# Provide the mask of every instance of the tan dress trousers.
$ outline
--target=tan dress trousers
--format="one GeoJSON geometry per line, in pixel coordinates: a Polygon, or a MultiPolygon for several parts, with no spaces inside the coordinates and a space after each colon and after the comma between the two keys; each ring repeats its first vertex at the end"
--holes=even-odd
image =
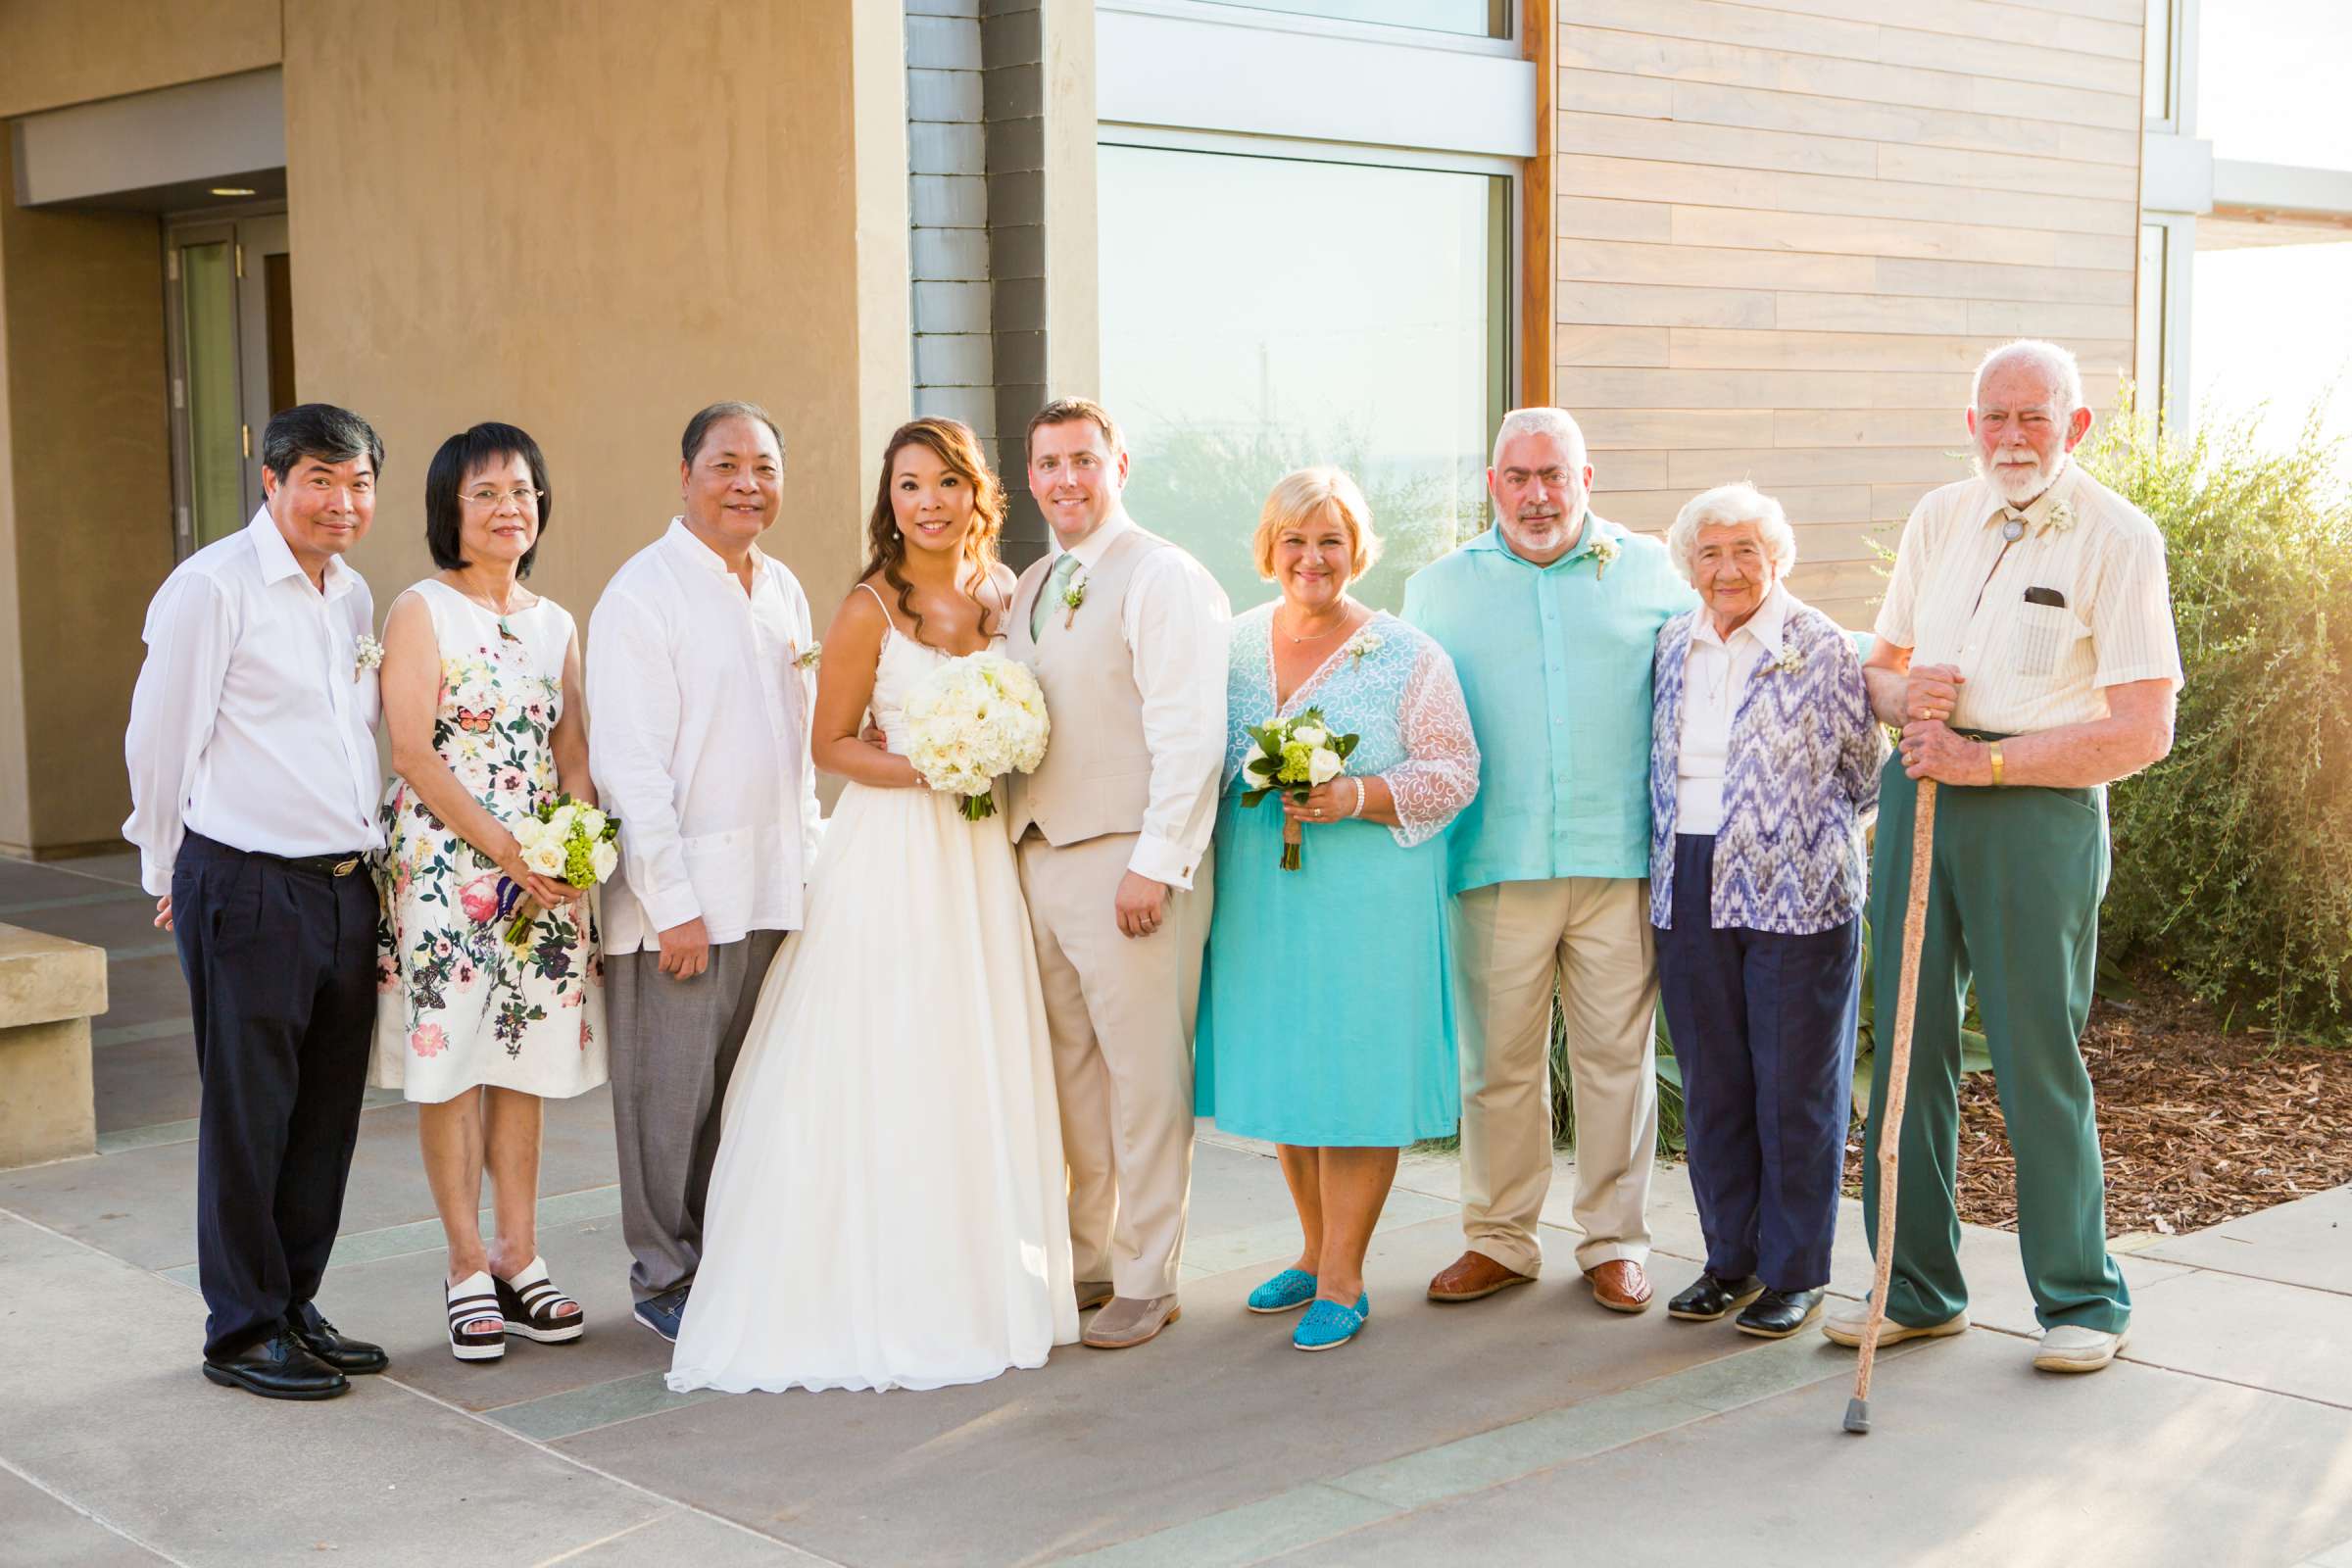
{"type": "Polygon", "coordinates": [[[1029,906],[1055,1069],[1069,1194],[1074,1274],[1079,1281],[1110,1281],[1119,1297],[1141,1299],[1175,1294],[1187,1217],[1193,1143],[1193,1041],[1204,947],[1211,912],[1213,868],[1204,850],[1190,891],[1171,889],[1165,922],[1150,937],[1128,939],[1116,926],[1113,901],[1134,850],[1136,834],[1107,835],[1056,849],[1032,832],[1017,846],[1020,876],[1029,906]]]}
{"type": "Polygon", "coordinates": [[[1585,1235],[1575,1253],[1581,1270],[1621,1258],[1645,1264],[1651,1240],[1645,1219],[1656,1134],[1654,1013],[1658,994],[1646,878],[1571,878],[1494,884],[1459,895],[1459,951],[1466,1030],[1460,1057],[1463,1110],[1461,1162],[1465,1235],[1470,1249],[1521,1274],[1538,1275],[1544,1258],[1537,1228],[1553,1170],[1548,1055],[1550,1010],[1555,985],[1561,998],[1575,1119],[1577,1187],[1573,1216],[1585,1235]]]}

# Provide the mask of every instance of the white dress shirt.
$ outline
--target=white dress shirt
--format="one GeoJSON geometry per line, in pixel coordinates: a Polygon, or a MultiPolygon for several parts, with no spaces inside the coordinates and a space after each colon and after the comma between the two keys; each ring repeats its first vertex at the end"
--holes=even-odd
{"type": "Polygon", "coordinates": [[[151,601],[142,635],[148,652],[133,693],[125,749],[134,809],[122,832],[140,851],[142,886],[154,897],[170,893],[172,865],[188,829],[239,850],[290,857],[341,855],[383,845],[374,809],[381,782],[373,734],[379,712],[376,669],[361,662],[361,641],[373,633],[372,598],[363,578],[339,559],[328,561],[321,589],[312,584],[265,507],[242,531],[208,545],[177,565],[151,601]]]}
{"type": "Polygon", "coordinates": [[[2163,535],[2146,516],[2071,462],[2050,488],[2018,515],[2023,528],[2014,542],[2002,536],[2014,510],[1981,477],[1930,491],[1911,513],[1874,630],[1879,638],[1911,651],[1913,665],[1952,664],[1965,676],[1947,722],[1953,727],[2009,735],[2102,720],[2110,714],[2105,687],[2162,677],[2178,691],[2183,680],[2171,606],[2163,535]]]}
{"type": "Polygon", "coordinates": [[[674,517],[664,535],[630,559],[612,579],[592,615],[585,657],[592,772],[602,804],[620,817],[621,865],[606,891],[603,931],[608,953],[658,950],[660,933],[700,916],[713,945],[736,941],[754,931],[798,929],[822,820],[808,742],[814,676],[797,662],[813,641],[808,601],[790,569],[754,548],[751,592],[718,555],[674,517]]]}
{"type": "MultiPolygon", "coordinates": [[[[1122,634],[1131,651],[1133,677],[1142,699],[1141,721],[1152,761],[1148,807],[1128,869],[1176,888],[1191,889],[1193,872],[1213,834],[1215,811],[1200,808],[1218,791],[1225,755],[1229,600],[1213,577],[1182,549],[1155,549],[1135,568],[1120,608],[1122,634]]],[[[1136,525],[1120,506],[1080,545],[1065,553],[1077,556],[1079,581],[1089,577],[1114,540],[1136,525]]]]}
{"type": "Polygon", "coordinates": [[[1776,582],[1753,614],[1726,640],[1717,632],[1711,612],[1702,605],[1696,613],[1687,657],[1677,778],[1676,833],[1712,836],[1721,825],[1724,781],[1733,721],[1751,675],[1758,666],[1781,656],[1788,600],[1785,585],[1776,582]]]}

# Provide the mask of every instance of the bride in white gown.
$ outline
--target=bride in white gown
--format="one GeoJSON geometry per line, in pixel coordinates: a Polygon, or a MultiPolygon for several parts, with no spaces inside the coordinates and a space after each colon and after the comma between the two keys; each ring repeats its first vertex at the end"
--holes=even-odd
{"type": "Polygon", "coordinates": [[[917,419],[893,435],[870,526],[868,570],[825,634],[811,743],[819,767],[847,777],[808,888],[807,928],[788,939],[766,978],[727,1099],[706,1215],[703,1262],[689,1296],[667,1381],[671,1390],[932,1389],[1043,1365],[1052,1348],[1078,1339],[1057,1110],[1042,994],[1013,853],[998,816],[966,821],[955,797],[930,791],[905,759],[904,701],[944,659],[991,646],[1014,578],[995,558],[1004,499],[969,429],[950,419],[917,419]],[[868,710],[888,744],[859,739],[868,710]]]}

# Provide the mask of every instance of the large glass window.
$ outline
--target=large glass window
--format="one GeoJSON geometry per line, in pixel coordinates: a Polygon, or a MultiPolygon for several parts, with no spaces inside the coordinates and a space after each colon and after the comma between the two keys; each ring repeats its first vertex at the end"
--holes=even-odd
{"type": "Polygon", "coordinates": [[[1485,448],[1505,405],[1508,369],[1509,181],[1483,173],[1103,144],[1100,164],[1102,385],[1105,401],[1124,422],[1133,460],[1127,503],[1139,521],[1187,547],[1217,576],[1239,610],[1274,597],[1253,569],[1249,543],[1267,490],[1285,471],[1315,463],[1346,467],[1365,489],[1387,552],[1355,593],[1376,608],[1397,608],[1405,576],[1483,527],[1485,448]]]}
{"type": "Polygon", "coordinates": [[[1219,5],[1490,37],[1508,37],[1509,0],[1208,0],[1219,5]]]}
{"type": "Polygon", "coordinates": [[[2252,244],[2234,248],[2204,248],[2214,240],[2228,238],[2228,224],[2200,222],[2190,347],[2198,409],[2226,418],[2261,409],[2258,435],[2263,444],[2283,450],[2297,443],[2306,414],[2324,398],[2329,399],[2325,433],[2339,438],[2352,437],[2352,345],[2340,331],[2314,329],[2315,320],[2330,316],[2352,293],[2352,243],[2252,244]]]}
{"type": "Polygon", "coordinates": [[[2352,170],[2352,120],[2341,109],[2346,63],[2352,60],[2352,7],[2343,0],[2202,0],[2197,36],[2197,135],[2211,140],[2218,159],[2352,170]]]}

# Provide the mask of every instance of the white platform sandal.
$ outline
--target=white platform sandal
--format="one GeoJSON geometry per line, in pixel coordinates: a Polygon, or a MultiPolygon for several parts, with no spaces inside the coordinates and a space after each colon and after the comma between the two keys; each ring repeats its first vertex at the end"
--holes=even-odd
{"type": "Polygon", "coordinates": [[[512,1281],[492,1278],[506,1332],[542,1344],[571,1343],[583,1336],[586,1318],[575,1301],[551,1283],[543,1256],[535,1256],[512,1281]],[[560,1310],[566,1304],[573,1309],[566,1314],[560,1310]]]}
{"type": "Polygon", "coordinates": [[[506,1333],[499,1297],[494,1291],[492,1278],[484,1271],[477,1271],[446,1289],[449,1342],[453,1356],[464,1361],[495,1360],[504,1357],[506,1333]]]}

